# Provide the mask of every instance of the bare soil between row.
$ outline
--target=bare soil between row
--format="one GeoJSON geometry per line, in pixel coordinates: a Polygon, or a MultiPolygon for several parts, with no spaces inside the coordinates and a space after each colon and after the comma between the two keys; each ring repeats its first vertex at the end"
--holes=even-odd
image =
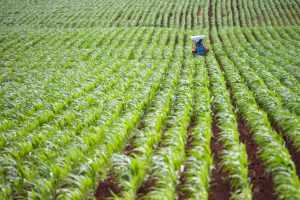
{"type": "Polygon", "coordinates": [[[222,170],[221,162],[220,164],[221,158],[221,152],[223,148],[223,146],[218,140],[219,135],[220,131],[219,127],[217,125],[217,120],[215,119],[214,118],[212,126],[213,136],[211,142],[211,147],[213,154],[213,159],[214,167],[212,171],[211,178],[211,180],[209,190],[209,195],[208,199],[211,200],[228,200],[230,197],[230,192],[231,190],[229,181],[228,174],[223,171],[225,170],[222,170]]]}
{"type": "Polygon", "coordinates": [[[253,193],[253,200],[276,200],[277,198],[275,195],[272,178],[270,174],[267,174],[261,161],[258,156],[259,150],[258,146],[255,143],[251,137],[250,132],[245,122],[241,117],[238,124],[238,128],[240,135],[240,141],[244,143],[246,145],[246,149],[249,162],[248,171],[249,169],[249,174],[252,186],[254,187],[252,189],[253,193]]]}

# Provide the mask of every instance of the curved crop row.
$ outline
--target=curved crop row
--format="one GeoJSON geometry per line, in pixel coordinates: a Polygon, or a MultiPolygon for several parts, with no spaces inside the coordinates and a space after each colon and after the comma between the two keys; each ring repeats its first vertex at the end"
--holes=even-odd
{"type": "MultiPolygon", "coordinates": [[[[130,150],[126,155],[122,154],[114,154],[112,157],[112,169],[110,170],[108,179],[105,179],[103,184],[108,181],[109,177],[114,179],[113,187],[117,184],[121,191],[116,194],[114,194],[116,198],[135,199],[137,195],[138,190],[141,185],[150,166],[151,166],[153,154],[162,136],[163,129],[165,125],[165,122],[169,114],[171,106],[173,103],[173,99],[180,75],[180,71],[181,65],[176,63],[173,64],[169,63],[172,70],[168,72],[165,82],[154,101],[154,105],[148,109],[151,111],[145,116],[142,129],[136,129],[136,134],[130,147],[130,150]]],[[[99,188],[103,193],[104,188],[101,188],[102,184],[100,184],[99,188]]],[[[100,196],[104,196],[100,191],[100,196]]],[[[114,188],[108,188],[112,190],[114,188]]]]}
{"type": "Polygon", "coordinates": [[[210,54],[207,59],[207,66],[210,77],[210,81],[212,96],[213,97],[212,104],[215,114],[216,121],[220,131],[219,135],[217,139],[220,144],[222,144],[223,148],[221,151],[221,165],[223,170],[228,174],[232,190],[230,199],[252,199],[251,188],[248,179],[248,165],[246,149],[244,145],[240,143],[239,136],[236,119],[230,99],[229,95],[226,88],[225,82],[220,70],[217,66],[216,62],[210,54]]]}
{"type": "Polygon", "coordinates": [[[198,61],[194,61],[193,65],[195,65],[196,73],[194,81],[194,106],[195,127],[191,131],[191,143],[189,148],[186,153],[186,160],[184,164],[184,170],[182,173],[183,180],[178,187],[179,193],[179,198],[190,199],[208,199],[208,194],[211,171],[212,166],[213,162],[210,146],[212,136],[211,125],[212,121],[210,105],[211,102],[209,88],[209,80],[207,72],[204,66],[204,60],[200,60],[198,61]]]}
{"type": "MultiPolygon", "coordinates": [[[[275,187],[275,191],[280,199],[300,199],[300,182],[297,176],[294,164],[286,148],[285,148],[283,139],[276,133],[272,129],[267,116],[264,112],[260,110],[256,103],[255,99],[240,76],[236,68],[226,56],[226,53],[222,50],[221,46],[215,45],[216,54],[223,66],[227,80],[232,90],[234,99],[237,104],[239,110],[249,126],[254,140],[260,149],[259,156],[262,161],[267,172],[271,174],[275,187]]],[[[213,38],[217,38],[215,34],[213,38]]]]}
{"type": "MultiPolygon", "coordinates": [[[[247,60],[248,65],[263,79],[265,84],[268,86],[269,90],[275,91],[281,99],[283,103],[283,105],[289,109],[290,111],[299,115],[300,115],[300,96],[295,93],[284,86],[270,73],[267,71],[265,66],[261,61],[260,63],[260,59],[255,50],[252,51],[252,48],[245,49],[242,45],[241,46],[235,45],[239,42],[243,44],[247,41],[243,38],[240,38],[241,34],[237,34],[236,37],[230,37],[230,34],[228,34],[229,38],[227,39],[223,39],[224,43],[231,41],[231,44],[224,44],[228,46],[231,45],[232,50],[233,49],[237,49],[240,47],[244,48],[235,52],[239,55],[241,59],[247,60]]],[[[235,33],[231,32],[230,33],[234,35],[234,34],[235,33]]],[[[226,33],[225,33],[221,35],[226,35],[226,33]]]]}
{"type": "Polygon", "coordinates": [[[153,163],[150,170],[151,171],[148,178],[155,182],[153,186],[149,190],[151,191],[144,193],[146,194],[141,194],[141,199],[153,199],[163,197],[169,199],[175,198],[175,194],[176,184],[178,177],[177,175],[184,161],[185,156],[184,152],[187,134],[186,133],[188,125],[190,120],[191,114],[192,99],[191,92],[191,88],[193,71],[192,66],[184,64],[183,68],[182,77],[179,82],[178,93],[175,103],[174,112],[175,110],[174,116],[172,116],[172,125],[164,134],[160,143],[160,146],[156,152],[153,157],[153,163]]]}
{"type": "MultiPolygon", "coordinates": [[[[273,91],[269,90],[262,80],[259,77],[247,64],[246,61],[234,55],[234,53],[227,54],[236,65],[237,69],[238,69],[248,86],[254,93],[257,101],[267,112],[270,116],[273,121],[280,127],[297,149],[300,149],[300,139],[299,134],[300,126],[299,117],[289,111],[283,107],[283,103],[281,101],[273,91]]],[[[227,52],[231,52],[227,49],[229,45],[224,45],[225,50],[227,52]]],[[[224,44],[227,44],[227,39],[223,38],[224,44]]],[[[223,51],[220,55],[226,55],[223,51]]]]}

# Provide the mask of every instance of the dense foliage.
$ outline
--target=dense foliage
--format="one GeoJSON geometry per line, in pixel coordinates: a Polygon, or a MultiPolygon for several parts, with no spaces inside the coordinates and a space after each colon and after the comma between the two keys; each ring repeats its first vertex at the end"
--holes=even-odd
{"type": "Polygon", "coordinates": [[[271,185],[277,198],[284,200],[300,200],[300,162],[295,159],[300,153],[300,2],[296,0],[163,0],[53,0],[0,0],[0,199],[114,199],[213,199],[211,193],[215,192],[212,185],[216,176],[214,170],[219,166],[223,178],[229,185],[228,198],[234,200],[246,200],[255,199],[259,188],[254,180],[256,175],[251,166],[254,162],[247,142],[242,141],[240,122],[245,121],[249,138],[257,148],[256,156],[271,180],[271,185]],[[205,44],[210,50],[206,57],[194,57],[191,53],[192,43],[190,35],[206,34],[205,44]]]}

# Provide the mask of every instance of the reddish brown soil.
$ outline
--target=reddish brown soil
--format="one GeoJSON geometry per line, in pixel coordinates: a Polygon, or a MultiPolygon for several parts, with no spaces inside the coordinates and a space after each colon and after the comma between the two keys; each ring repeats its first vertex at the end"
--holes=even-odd
{"type": "Polygon", "coordinates": [[[296,167],[296,169],[298,177],[300,177],[300,152],[296,150],[296,149],[292,143],[285,137],[284,138],[284,139],[286,143],[285,145],[289,152],[296,167]]]}
{"type": "MultiPolygon", "coordinates": [[[[156,183],[156,179],[153,178],[150,173],[150,176],[145,179],[143,183],[139,188],[137,192],[137,196],[140,197],[144,196],[151,191],[153,187],[156,183]]],[[[171,126],[171,124],[167,123],[163,126],[162,133],[160,140],[154,150],[154,153],[165,146],[164,142],[163,142],[165,138],[165,134],[164,134],[171,126]]]]}
{"type": "Polygon", "coordinates": [[[135,147],[130,143],[128,144],[127,144],[124,150],[124,154],[128,156],[132,154],[134,151],[135,147]]]}
{"type": "Polygon", "coordinates": [[[271,175],[266,173],[264,168],[258,156],[258,148],[256,144],[254,142],[251,137],[250,132],[244,120],[243,119],[239,119],[238,129],[239,129],[241,143],[242,141],[246,146],[247,153],[249,162],[249,173],[251,181],[251,183],[253,186],[252,190],[253,192],[253,200],[276,200],[277,198],[275,195],[273,184],[272,180],[271,175]]]}
{"type": "Polygon", "coordinates": [[[298,177],[300,177],[300,152],[298,151],[297,150],[292,143],[288,138],[284,136],[282,129],[281,129],[276,125],[273,124],[272,126],[275,131],[280,134],[281,134],[285,141],[285,145],[289,152],[296,167],[296,169],[298,177]]]}
{"type": "MultiPolygon", "coordinates": [[[[110,174],[108,178],[101,182],[99,184],[95,195],[97,200],[100,200],[105,199],[112,196],[113,194],[117,194],[121,192],[122,190],[123,189],[119,186],[112,173],[110,171],[110,174]]],[[[132,136],[134,137],[129,138],[128,142],[123,151],[123,154],[129,156],[136,152],[135,150],[134,141],[136,139],[137,135],[132,136]]],[[[138,129],[142,129],[145,127],[144,122],[142,119],[137,126],[138,129]]]]}
{"type": "Polygon", "coordinates": [[[193,116],[191,119],[191,121],[187,129],[187,140],[185,148],[186,154],[188,151],[188,150],[192,148],[193,138],[193,137],[192,133],[196,125],[196,118],[193,116]]]}
{"type": "MultiPolygon", "coordinates": [[[[130,137],[123,151],[124,154],[128,156],[132,155],[132,154],[137,152],[136,149],[135,144],[134,146],[134,142],[137,138],[137,135],[135,134],[131,137],[130,137]]],[[[139,130],[141,130],[145,128],[145,123],[143,119],[138,123],[137,128],[139,130]]],[[[143,117],[144,119],[144,116],[143,117]]]]}
{"type": "Polygon", "coordinates": [[[129,139],[128,142],[125,147],[123,151],[124,154],[128,156],[129,156],[137,152],[136,150],[136,146],[134,144],[135,139],[136,141],[137,135],[135,135],[129,139]]]}
{"type": "Polygon", "coordinates": [[[221,165],[220,164],[220,154],[223,148],[223,145],[218,142],[218,138],[220,130],[219,129],[216,123],[216,119],[214,119],[212,130],[213,132],[213,136],[211,144],[211,148],[213,152],[214,156],[214,168],[212,171],[212,179],[210,183],[209,194],[208,200],[228,200],[230,196],[230,192],[231,190],[229,181],[228,176],[222,169],[221,165]]]}
{"type": "Polygon", "coordinates": [[[190,150],[192,148],[193,144],[193,137],[191,133],[193,131],[188,130],[188,135],[187,142],[185,148],[186,148],[186,152],[188,152],[188,150],[190,150]]]}
{"type": "Polygon", "coordinates": [[[182,186],[184,185],[186,181],[186,177],[185,174],[187,169],[185,166],[184,169],[180,176],[179,183],[176,187],[176,190],[178,194],[178,200],[182,200],[187,199],[188,195],[188,194],[185,193],[185,192],[181,190],[182,186]]]}
{"type": "Polygon", "coordinates": [[[116,184],[116,180],[115,179],[111,174],[108,178],[101,182],[100,182],[96,191],[95,196],[97,200],[103,200],[107,198],[112,196],[113,193],[120,193],[121,191],[121,187],[118,186],[118,184],[116,184]]]}
{"type": "MultiPolygon", "coordinates": [[[[100,182],[96,191],[96,193],[95,195],[97,200],[107,199],[108,197],[112,197],[113,194],[117,194],[121,192],[122,190],[122,189],[118,184],[114,176],[111,170],[108,177],[108,178],[100,182]]],[[[135,147],[133,144],[134,140],[136,139],[136,135],[135,135],[129,139],[128,142],[123,151],[124,155],[126,155],[128,156],[134,153],[135,151],[135,147]]],[[[144,127],[143,121],[142,123],[141,121],[137,127],[144,127]]]]}
{"type": "Polygon", "coordinates": [[[143,196],[151,191],[156,182],[156,180],[152,178],[148,178],[137,191],[138,197],[142,197],[143,196]]]}
{"type": "Polygon", "coordinates": [[[197,16],[202,16],[202,11],[201,7],[198,7],[197,16]]]}

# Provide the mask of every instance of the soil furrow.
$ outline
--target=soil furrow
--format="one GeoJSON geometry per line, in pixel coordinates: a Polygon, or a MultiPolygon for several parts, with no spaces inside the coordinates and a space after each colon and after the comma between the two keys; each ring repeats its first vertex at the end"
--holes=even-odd
{"type": "Polygon", "coordinates": [[[217,125],[217,121],[214,117],[212,128],[213,135],[211,143],[211,147],[213,154],[213,159],[214,167],[212,171],[212,175],[209,190],[209,195],[208,199],[211,200],[228,200],[230,197],[230,190],[231,190],[229,181],[228,176],[229,175],[223,171],[225,170],[222,170],[221,161],[221,154],[223,147],[223,145],[219,143],[218,139],[220,131],[219,127],[217,125]]]}
{"type": "Polygon", "coordinates": [[[282,136],[285,142],[285,146],[288,150],[295,165],[298,177],[300,177],[300,152],[298,151],[297,150],[290,140],[285,136],[284,137],[283,131],[280,127],[275,124],[272,124],[272,128],[278,133],[282,136]]]}
{"type": "MultiPolygon", "coordinates": [[[[189,154],[189,150],[193,148],[193,139],[194,141],[193,135],[193,131],[196,125],[196,117],[194,116],[192,116],[191,121],[188,127],[187,132],[187,141],[185,147],[185,153],[187,156],[188,158],[189,154]]],[[[187,194],[186,194],[182,191],[181,190],[182,187],[186,181],[186,179],[185,174],[187,169],[185,165],[184,164],[183,170],[180,172],[179,177],[179,184],[177,184],[176,190],[178,193],[178,198],[179,200],[183,200],[186,199],[187,194]]]]}
{"type": "MultiPolygon", "coordinates": [[[[107,199],[115,194],[120,194],[123,189],[122,188],[118,182],[118,181],[115,174],[114,173],[112,168],[111,168],[108,173],[107,178],[102,181],[99,183],[96,191],[95,196],[97,200],[102,200],[107,199]]],[[[127,143],[123,149],[122,154],[128,156],[132,155],[135,151],[135,149],[134,142],[137,136],[136,133],[138,133],[138,131],[136,131],[134,135],[128,139],[127,143]]],[[[147,110],[146,108],[146,112],[145,110],[141,119],[136,126],[136,130],[141,130],[143,129],[145,125],[144,123],[144,119],[148,111],[147,110]]]]}
{"type": "Polygon", "coordinates": [[[258,156],[259,150],[258,146],[255,144],[251,137],[250,132],[245,122],[242,118],[239,118],[238,128],[240,135],[240,141],[241,141],[246,145],[246,149],[249,161],[249,173],[252,185],[253,185],[253,200],[275,200],[277,199],[275,195],[272,178],[271,174],[267,174],[263,165],[261,161],[258,156]]]}
{"type": "Polygon", "coordinates": [[[107,199],[107,198],[112,196],[112,194],[116,193],[120,193],[122,189],[121,188],[117,183],[116,179],[111,173],[108,177],[108,178],[101,182],[99,184],[96,191],[95,196],[97,200],[102,200],[107,199]]]}

